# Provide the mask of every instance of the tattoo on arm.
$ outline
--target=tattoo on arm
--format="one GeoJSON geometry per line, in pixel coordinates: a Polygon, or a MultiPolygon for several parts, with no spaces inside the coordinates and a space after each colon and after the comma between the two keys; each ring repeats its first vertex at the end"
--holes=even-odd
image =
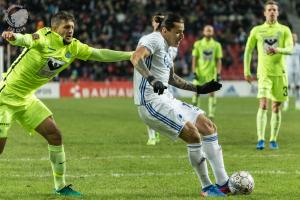
{"type": "Polygon", "coordinates": [[[174,68],[171,68],[169,82],[169,84],[174,86],[178,88],[190,91],[192,91],[196,92],[197,90],[196,86],[189,82],[183,79],[176,74],[174,72],[174,68]]]}
{"type": "Polygon", "coordinates": [[[149,69],[148,69],[144,59],[142,58],[141,57],[135,66],[134,66],[138,71],[141,75],[147,79],[150,76],[152,76],[152,74],[149,69]]]}

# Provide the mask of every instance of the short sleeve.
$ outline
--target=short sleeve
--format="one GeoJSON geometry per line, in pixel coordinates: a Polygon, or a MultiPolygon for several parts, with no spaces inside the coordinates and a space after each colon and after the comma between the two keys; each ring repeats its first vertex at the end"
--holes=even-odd
{"type": "Polygon", "coordinates": [[[145,47],[149,50],[151,54],[155,54],[153,53],[156,52],[159,48],[160,50],[161,45],[161,42],[164,42],[162,41],[153,34],[151,34],[146,36],[145,36],[141,38],[138,45],[140,46],[144,46],[145,47]]]}
{"type": "Polygon", "coordinates": [[[87,44],[81,43],[81,42],[77,40],[76,43],[77,43],[76,48],[77,46],[77,51],[76,58],[78,58],[78,59],[86,61],[91,56],[92,52],[92,47],[88,46],[87,44]]]}
{"type": "Polygon", "coordinates": [[[217,59],[222,58],[223,58],[223,56],[222,47],[220,43],[217,43],[216,56],[217,59]]]}
{"type": "Polygon", "coordinates": [[[201,56],[199,54],[198,47],[199,49],[199,42],[195,42],[193,46],[192,55],[196,57],[197,57],[201,56]]]}

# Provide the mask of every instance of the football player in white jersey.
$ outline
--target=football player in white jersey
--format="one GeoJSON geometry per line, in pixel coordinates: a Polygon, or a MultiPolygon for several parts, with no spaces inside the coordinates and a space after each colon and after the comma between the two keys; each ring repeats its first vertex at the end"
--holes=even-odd
{"type": "Polygon", "coordinates": [[[224,164],[222,150],[218,143],[218,136],[215,124],[207,118],[202,110],[184,102],[175,99],[167,89],[169,85],[179,88],[196,92],[200,94],[206,94],[220,89],[222,85],[214,80],[202,85],[196,86],[191,83],[186,81],[178,76],[174,72],[173,61],[168,52],[171,46],[178,47],[183,38],[184,22],[181,17],[170,12],[159,25],[158,30],[142,37],[139,41],[137,48],[132,57],[131,61],[135,68],[134,73],[134,101],[137,107],[140,116],[144,123],[153,129],[173,139],[180,138],[187,143],[188,153],[189,160],[197,175],[202,186],[201,196],[223,196],[229,192],[228,183],[228,176],[224,164]],[[210,180],[208,174],[207,165],[203,164],[206,158],[210,162],[217,185],[213,185],[210,180]],[[201,145],[201,137],[203,141],[201,145]]]}
{"type": "MultiPolygon", "coordinates": [[[[297,44],[298,38],[296,33],[292,33],[294,45],[293,51],[291,55],[287,55],[286,58],[287,71],[289,83],[289,89],[294,95],[296,99],[295,102],[295,108],[298,110],[300,110],[300,45],[298,42],[297,44]]],[[[289,101],[286,101],[284,104],[283,110],[288,110],[289,105],[289,101]]]]}
{"type": "MultiPolygon", "coordinates": [[[[148,138],[147,145],[155,145],[160,142],[160,136],[159,132],[157,132],[153,129],[148,126],[147,125],[148,138]]],[[[152,16],[152,21],[151,21],[154,33],[155,31],[159,31],[158,28],[159,24],[163,21],[164,17],[162,13],[159,12],[152,16]]],[[[168,47],[170,48],[168,52],[174,61],[177,55],[178,51],[177,47],[168,47]]]]}

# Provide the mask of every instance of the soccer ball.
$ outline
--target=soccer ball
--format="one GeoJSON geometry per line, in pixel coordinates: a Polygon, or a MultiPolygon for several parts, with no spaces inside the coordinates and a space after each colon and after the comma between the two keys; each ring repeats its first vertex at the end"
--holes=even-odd
{"type": "Polygon", "coordinates": [[[246,171],[241,171],[233,173],[229,179],[229,188],[232,194],[249,194],[253,191],[254,187],[254,180],[250,173],[246,171]]]}

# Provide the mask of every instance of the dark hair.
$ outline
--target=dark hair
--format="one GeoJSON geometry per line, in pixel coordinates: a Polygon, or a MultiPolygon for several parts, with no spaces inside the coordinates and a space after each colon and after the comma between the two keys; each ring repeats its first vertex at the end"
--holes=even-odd
{"type": "Polygon", "coordinates": [[[158,28],[158,30],[161,30],[163,26],[164,27],[169,31],[175,26],[174,23],[184,23],[184,19],[180,16],[176,14],[172,13],[167,13],[169,14],[165,15],[163,19],[158,28]]]}
{"type": "Polygon", "coordinates": [[[264,5],[264,9],[266,9],[266,6],[269,5],[276,5],[279,9],[279,5],[278,2],[277,2],[273,0],[268,0],[264,5]]]}
{"type": "Polygon", "coordinates": [[[73,14],[70,13],[66,11],[61,11],[57,13],[51,17],[51,27],[56,27],[60,24],[62,20],[68,21],[70,20],[74,22],[75,24],[75,19],[73,15],[73,14]]]}
{"type": "Polygon", "coordinates": [[[164,15],[160,12],[155,13],[152,17],[152,21],[153,20],[158,23],[161,23],[163,21],[164,17],[164,15]]]}

